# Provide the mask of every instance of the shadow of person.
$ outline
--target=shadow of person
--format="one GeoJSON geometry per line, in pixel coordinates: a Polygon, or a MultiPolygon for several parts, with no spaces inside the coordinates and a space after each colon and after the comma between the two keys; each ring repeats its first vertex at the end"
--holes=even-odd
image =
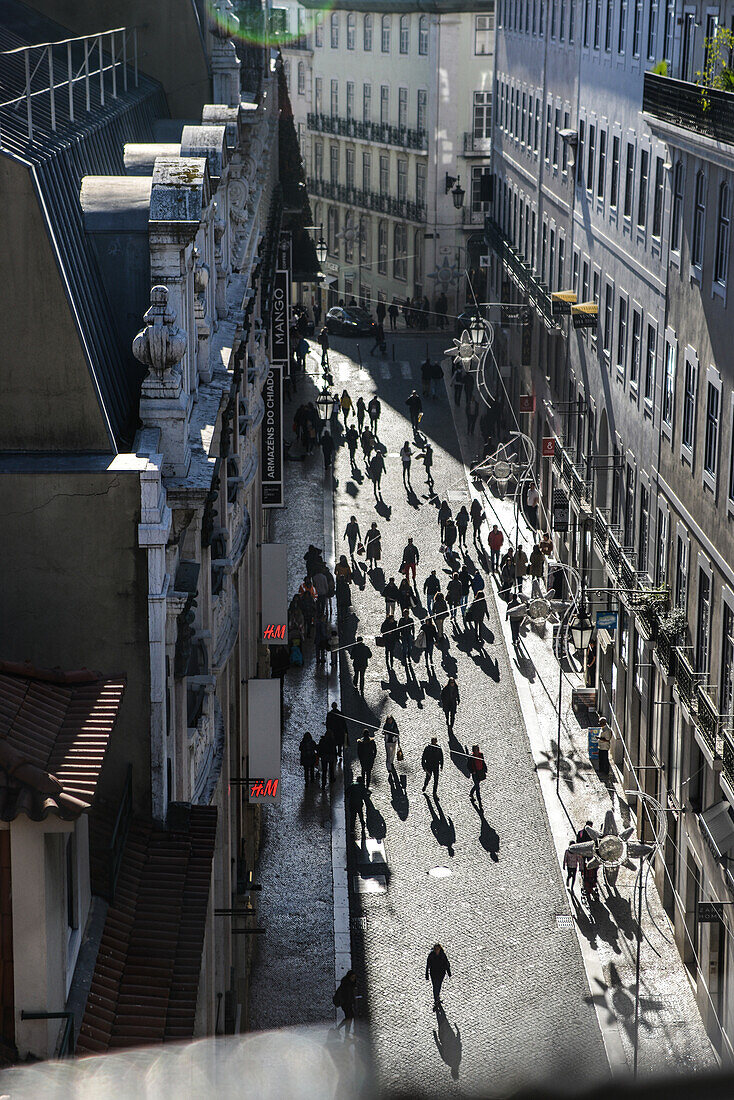
{"type": "Polygon", "coordinates": [[[480,843],[483,848],[490,856],[493,862],[498,863],[499,859],[500,839],[499,835],[487,820],[483,808],[479,807],[472,802],[473,807],[480,817],[480,843]]]}
{"type": "Polygon", "coordinates": [[[468,778],[471,776],[468,768],[468,762],[465,750],[463,745],[454,734],[453,730],[448,730],[448,739],[449,749],[452,761],[459,770],[468,778]]]}
{"type": "Polygon", "coordinates": [[[391,803],[396,814],[403,821],[407,820],[409,813],[409,800],[398,775],[393,771],[389,771],[388,776],[391,793],[391,803]]]}
{"type": "Polygon", "coordinates": [[[369,579],[373,586],[378,592],[382,592],[385,586],[385,576],[384,571],[381,566],[375,566],[368,571],[369,579]]]}
{"type": "Polygon", "coordinates": [[[456,830],[451,818],[445,815],[437,796],[435,800],[436,807],[435,811],[427,793],[423,791],[431,816],[431,829],[439,845],[446,848],[449,856],[453,858],[455,854],[454,849],[456,838],[456,830]]]}
{"type": "Polygon", "coordinates": [[[375,505],[375,510],[378,515],[389,521],[391,517],[392,508],[381,498],[375,505]]]}
{"type": "Polygon", "coordinates": [[[387,827],[384,817],[374,804],[368,792],[364,800],[366,812],[366,821],[367,831],[370,837],[381,842],[385,837],[387,832],[387,827]]]}
{"type": "Polygon", "coordinates": [[[437,1029],[433,1030],[434,1039],[441,1058],[450,1069],[452,1078],[457,1081],[459,1077],[459,1069],[462,1057],[462,1044],[460,1032],[458,1025],[451,1026],[444,1010],[440,1004],[437,1009],[437,1029]]]}

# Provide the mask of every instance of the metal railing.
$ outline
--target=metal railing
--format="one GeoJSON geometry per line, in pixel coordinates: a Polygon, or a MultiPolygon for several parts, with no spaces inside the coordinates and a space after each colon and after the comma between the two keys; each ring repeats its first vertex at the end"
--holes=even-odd
{"type": "Polygon", "coordinates": [[[608,529],[608,523],[606,518],[601,511],[597,509],[594,521],[594,541],[603,553],[606,552],[608,529]]]}
{"type": "Polygon", "coordinates": [[[472,154],[476,155],[489,156],[491,152],[491,137],[476,136],[471,132],[464,132],[463,139],[463,151],[466,156],[472,154]]]}
{"type": "Polygon", "coordinates": [[[107,900],[113,900],[127,837],[132,819],[133,807],[132,780],[132,765],[128,765],[123,791],[107,849],[108,873],[109,878],[108,885],[109,894],[107,900]]]}
{"type": "Polygon", "coordinates": [[[307,126],[311,131],[340,136],[424,152],[428,149],[428,131],[381,123],[371,122],[313,112],[308,112],[307,117],[307,126]]]}
{"type": "Polygon", "coordinates": [[[414,222],[426,222],[426,206],[409,200],[397,198],[391,195],[362,190],[350,186],[312,177],[307,179],[307,187],[310,194],[349,205],[386,214],[414,222]]]}
{"type": "Polygon", "coordinates": [[[543,321],[548,331],[557,331],[559,327],[553,317],[551,296],[547,286],[539,280],[529,265],[511,243],[498,223],[491,217],[486,217],[485,222],[485,234],[487,242],[500,259],[504,268],[521,292],[527,295],[529,301],[543,321]]]}
{"type": "Polygon", "coordinates": [[[75,1054],[75,1042],[74,1013],[70,1011],[52,1012],[36,1012],[21,1010],[21,1020],[48,1020],[61,1019],[65,1021],[64,1027],[56,1056],[59,1059],[73,1058],[75,1054]]]}
{"type": "Polygon", "coordinates": [[[41,97],[48,102],[51,130],[56,132],[59,116],[62,112],[71,124],[75,122],[75,94],[76,87],[83,86],[85,111],[91,110],[93,100],[103,107],[107,96],[116,99],[120,91],[127,92],[131,80],[137,88],[139,82],[137,42],[137,29],[120,27],[96,34],[19,47],[0,53],[0,64],[7,74],[0,81],[0,87],[9,84],[8,75],[16,62],[22,65],[24,86],[21,94],[0,102],[0,111],[9,110],[25,115],[28,142],[34,141],[33,103],[41,97]],[[129,43],[133,47],[129,59],[129,43]]]}
{"type": "Polygon", "coordinates": [[[734,787],[734,746],[728,736],[724,736],[722,756],[723,758],[723,773],[730,785],[734,787]]]}
{"type": "Polygon", "coordinates": [[[676,658],[676,681],[680,697],[692,714],[696,713],[697,705],[697,675],[687,649],[682,646],[675,646],[676,658]]]}
{"type": "Polygon", "coordinates": [[[703,685],[699,683],[697,694],[698,699],[697,714],[697,724],[707,744],[713,753],[717,753],[718,742],[721,726],[721,718],[714,702],[708,692],[703,685]]]}
{"type": "Polygon", "coordinates": [[[677,670],[676,661],[676,650],[669,636],[662,631],[658,631],[656,642],[656,650],[661,668],[667,676],[675,676],[677,670]]]}
{"type": "Polygon", "coordinates": [[[729,144],[734,144],[734,94],[708,87],[651,73],[646,73],[644,77],[643,102],[643,111],[662,121],[729,144]],[[708,106],[704,110],[704,95],[708,106]]]}

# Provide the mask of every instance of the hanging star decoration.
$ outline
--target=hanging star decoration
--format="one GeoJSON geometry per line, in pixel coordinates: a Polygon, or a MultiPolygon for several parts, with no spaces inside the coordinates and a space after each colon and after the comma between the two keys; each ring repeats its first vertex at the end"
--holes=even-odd
{"type": "Polygon", "coordinates": [[[494,482],[498,493],[503,495],[510,480],[518,476],[519,468],[515,454],[510,454],[506,444],[500,444],[496,451],[472,469],[472,473],[476,476],[494,482]]]}
{"type": "Polygon", "coordinates": [[[452,357],[455,365],[461,365],[465,370],[469,370],[473,361],[479,361],[474,344],[466,328],[459,337],[453,339],[452,344],[453,346],[444,350],[445,355],[452,357]]]}
{"type": "Polygon", "coordinates": [[[436,287],[444,289],[458,280],[459,272],[458,264],[449,264],[448,258],[444,258],[442,265],[433,272],[428,274],[427,278],[436,280],[436,287]]]}
{"type": "Polygon", "coordinates": [[[621,865],[634,870],[633,858],[641,858],[651,853],[655,846],[630,839],[636,831],[632,825],[620,833],[612,810],[606,812],[602,831],[595,830],[590,826],[586,826],[586,831],[591,840],[569,845],[569,850],[585,857],[589,868],[602,867],[606,883],[613,886],[616,882],[621,865]]]}

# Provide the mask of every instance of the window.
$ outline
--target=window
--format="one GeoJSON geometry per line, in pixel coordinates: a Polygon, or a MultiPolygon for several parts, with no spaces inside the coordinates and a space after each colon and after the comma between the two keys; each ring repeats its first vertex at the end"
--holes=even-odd
{"type": "Polygon", "coordinates": [[[699,170],[696,176],[695,188],[694,211],[693,229],[691,245],[691,262],[694,267],[700,268],[702,264],[705,226],[706,178],[703,170],[699,170]]]}
{"type": "Polygon", "coordinates": [[[347,16],[346,33],[346,42],[348,50],[355,50],[356,26],[356,18],[354,14],[350,12],[347,16]]]}
{"type": "Polygon", "coordinates": [[[347,120],[353,119],[354,115],[355,93],[355,87],[354,82],[348,81],[346,85],[346,114],[347,120]]]}
{"type": "Polygon", "coordinates": [[[552,113],[551,106],[547,104],[546,111],[546,125],[545,148],[545,160],[549,163],[551,154],[551,143],[552,121],[552,113]]]}
{"type": "Polygon", "coordinates": [[[526,143],[527,121],[527,95],[524,91],[522,94],[522,107],[520,123],[520,137],[522,145],[526,143]]]}
{"type": "Polygon", "coordinates": [[[632,318],[631,350],[630,371],[630,385],[637,387],[639,378],[642,331],[642,317],[641,312],[637,309],[633,309],[632,318]]]}
{"type": "Polygon", "coordinates": [[[597,190],[597,197],[602,201],[604,197],[605,176],[606,168],[607,131],[599,129],[599,154],[598,167],[597,190]]]}
{"type": "Polygon", "coordinates": [[[314,86],[315,109],[317,114],[321,113],[323,109],[323,77],[315,77],[314,86]]]}
{"type": "Polygon", "coordinates": [[[619,647],[620,659],[625,666],[629,664],[629,616],[626,610],[622,607],[620,607],[619,623],[620,627],[619,632],[620,636],[619,641],[619,647]]]}
{"type": "Polygon", "coordinates": [[[617,135],[613,136],[612,149],[610,192],[610,204],[612,208],[616,209],[618,202],[619,170],[620,146],[620,139],[617,135]]]}
{"type": "Polygon", "coordinates": [[[590,0],[583,0],[584,8],[583,37],[583,47],[588,48],[590,40],[590,0]]]}
{"type": "Polygon", "coordinates": [[[601,34],[602,5],[601,0],[595,0],[594,7],[594,21],[593,46],[595,50],[599,50],[600,46],[601,34]]]}
{"type": "Polygon", "coordinates": [[[667,576],[668,528],[668,515],[666,511],[661,508],[658,509],[657,532],[657,541],[655,571],[655,584],[660,586],[665,583],[667,576]]]}
{"type": "Polygon", "coordinates": [[[666,338],[663,388],[662,401],[662,419],[664,424],[672,429],[674,401],[674,390],[677,353],[677,342],[666,338]]]}
{"type": "Polygon", "coordinates": [[[407,198],[407,160],[400,158],[397,162],[397,197],[399,201],[404,202],[407,198]]]}
{"type": "Polygon", "coordinates": [[[570,44],[574,42],[574,32],[575,10],[576,0],[570,0],[569,23],[568,39],[570,44]]]}
{"type": "Polygon", "coordinates": [[[673,176],[673,198],[670,233],[672,252],[681,253],[683,200],[683,170],[682,163],[679,159],[675,166],[673,176]]]}
{"type": "Polygon", "coordinates": [[[716,243],[714,274],[714,281],[721,287],[726,287],[729,259],[730,233],[730,190],[728,182],[724,181],[720,184],[719,194],[716,243]]]}
{"type": "Polygon", "coordinates": [[[672,59],[673,37],[675,22],[675,0],[665,0],[665,16],[663,38],[663,57],[671,62],[672,59]]]}
{"type": "Polygon", "coordinates": [[[613,333],[614,297],[614,289],[612,283],[607,283],[605,289],[604,327],[603,340],[603,350],[607,356],[610,354],[612,345],[613,333]]]}
{"type": "Polygon", "coordinates": [[[305,66],[303,61],[299,61],[297,68],[297,91],[299,95],[305,95],[305,66]]]}
{"type": "Polygon", "coordinates": [[[588,130],[587,153],[587,163],[586,186],[589,193],[593,190],[594,178],[595,154],[595,143],[596,127],[590,124],[588,130]]]}
{"type": "Polygon", "coordinates": [[[389,193],[389,156],[382,154],[379,159],[379,177],[380,195],[386,195],[389,193]]]}
{"type": "Polygon", "coordinates": [[[390,48],[391,18],[389,15],[383,15],[381,22],[381,51],[384,53],[390,53],[390,48]]]}
{"type": "Polygon", "coordinates": [[[547,244],[548,227],[545,221],[542,226],[542,238],[540,264],[540,272],[542,281],[546,281],[547,244]]]}
{"type": "Polygon", "coordinates": [[[619,371],[624,375],[626,368],[626,351],[627,329],[627,315],[628,305],[626,299],[621,294],[619,298],[618,321],[617,344],[617,355],[616,364],[619,371]]]}
{"type": "Polygon", "coordinates": [[[548,275],[548,285],[550,290],[553,291],[554,276],[555,270],[555,248],[556,236],[555,229],[551,227],[549,237],[549,252],[548,275]]]}
{"type": "Polygon", "coordinates": [[[564,290],[564,285],[563,281],[564,277],[565,251],[565,238],[559,234],[558,245],[558,280],[557,285],[559,290],[564,290]]]}
{"type": "Polygon", "coordinates": [[[640,489],[639,539],[638,537],[638,567],[640,571],[647,572],[648,558],[649,524],[649,494],[647,488],[641,484],[640,489]]]}
{"type": "MultiPolygon", "coordinates": [[[[428,19],[426,15],[421,15],[419,19],[419,27],[418,50],[419,55],[424,56],[428,55],[428,19]]],[[[479,17],[478,15],[477,20],[482,18],[487,19],[490,17],[479,17]]],[[[475,52],[481,52],[476,50],[476,38],[475,41],[475,52]]]]}
{"type": "MultiPolygon", "coordinates": [[[[568,143],[563,140],[562,147],[562,161],[561,165],[563,173],[566,173],[568,168],[568,143]]],[[[564,111],[564,129],[569,129],[569,111],[564,111]]]]}
{"type": "Polygon", "coordinates": [[[355,150],[347,148],[346,153],[346,184],[347,188],[352,189],[355,187],[355,150]]]}
{"type": "Polygon", "coordinates": [[[552,161],[554,167],[558,168],[559,158],[559,145],[560,139],[559,135],[560,127],[560,110],[556,108],[554,116],[553,156],[552,161]]]}
{"type": "Polygon", "coordinates": [[[578,295],[579,271],[579,253],[574,249],[572,264],[572,290],[578,295]]]}
{"type": "Polygon", "coordinates": [[[692,454],[694,439],[697,378],[697,362],[687,354],[685,366],[681,443],[683,448],[688,451],[688,459],[692,464],[692,454]]]}
{"type": "Polygon", "coordinates": [[[703,470],[704,474],[709,476],[704,478],[714,492],[718,466],[719,425],[720,409],[720,384],[709,379],[707,387],[706,419],[703,470]]]}
{"type": "MultiPolygon", "coordinates": [[[[593,272],[592,287],[592,299],[596,304],[598,313],[600,292],[600,274],[597,270],[593,272]]],[[[591,330],[591,338],[593,343],[596,343],[598,332],[596,328],[591,330]]]]}
{"type": "Polygon", "coordinates": [[[583,181],[584,157],[585,133],[585,123],[583,119],[579,121],[577,148],[576,167],[576,185],[581,188],[583,181]]]}
{"type": "Polygon", "coordinates": [[[541,103],[540,98],[537,96],[535,103],[534,134],[533,148],[535,153],[539,153],[540,143],[540,125],[541,103]]]}
{"type": "Polygon", "coordinates": [[[730,605],[725,602],[722,609],[722,646],[720,688],[720,714],[731,716],[734,703],[734,613],[730,605]]]}
{"type": "Polygon", "coordinates": [[[698,576],[698,600],[696,650],[696,669],[699,674],[708,674],[710,639],[711,600],[711,578],[705,570],[699,567],[698,576]]]}
{"type": "Polygon", "coordinates": [[[424,207],[426,203],[427,165],[422,163],[416,163],[416,184],[415,191],[416,203],[418,207],[424,207]]]}
{"type": "Polygon", "coordinates": [[[343,238],[344,242],[344,258],[346,262],[352,262],[354,257],[354,240],[357,232],[355,229],[353,216],[351,212],[347,212],[345,216],[345,222],[343,238]]]}
{"type": "Polygon", "coordinates": [[[427,127],[427,93],[424,89],[417,92],[417,128],[418,132],[424,134],[427,127]]]}
{"type": "Polygon", "coordinates": [[[664,198],[664,174],[663,159],[660,157],[656,157],[653,216],[652,234],[657,239],[661,238],[664,198]]]}
{"type": "Polygon", "coordinates": [[[339,16],[337,12],[332,13],[330,18],[331,38],[331,49],[338,49],[339,43],[339,16]]]}
{"type": "Polygon", "coordinates": [[[642,0],[635,0],[633,28],[633,35],[632,52],[634,57],[638,58],[640,54],[642,23],[643,16],[642,7],[642,0]]]}
{"type": "Polygon", "coordinates": [[[410,25],[410,18],[407,14],[400,17],[399,32],[399,52],[404,55],[409,53],[410,25]]]}
{"type": "Polygon", "coordinates": [[[315,47],[323,47],[323,14],[318,14],[315,19],[315,47]]]}
{"type": "Polygon", "coordinates": [[[647,55],[648,59],[654,60],[656,55],[657,27],[658,9],[657,0],[649,0],[649,19],[648,24],[647,55]]]}
{"type": "Polygon", "coordinates": [[[380,91],[380,123],[384,126],[388,124],[389,120],[389,87],[382,84],[380,91]]]}
{"type": "MultiPolygon", "coordinates": [[[[471,209],[475,212],[482,212],[487,210],[488,206],[491,182],[491,170],[489,166],[472,166],[471,175],[471,209]]],[[[522,241],[523,227],[523,204],[520,203],[520,242],[522,241]]]]}
{"type": "Polygon", "coordinates": [[[624,203],[624,217],[631,217],[632,213],[635,148],[632,143],[627,143],[625,178],[624,203]]]}
{"type": "Polygon", "coordinates": [[[621,0],[618,29],[618,52],[621,56],[625,51],[626,26],[627,12],[627,0],[621,0]]]}
{"type": "Polygon", "coordinates": [[[641,152],[639,182],[638,211],[637,220],[638,227],[644,228],[646,224],[649,166],[649,152],[644,149],[641,152]]]}
{"type": "Polygon", "coordinates": [[[338,183],[339,169],[339,146],[333,143],[330,147],[330,180],[332,184],[338,183]]]}
{"type": "Polygon", "coordinates": [[[560,41],[564,41],[565,32],[566,10],[566,0],[560,0],[559,21],[559,25],[558,29],[560,41]]]}
{"type": "Polygon", "coordinates": [[[675,606],[685,611],[687,610],[688,557],[688,538],[679,531],[676,542],[675,601],[675,606]]]}
{"type": "Polygon", "coordinates": [[[387,275],[388,271],[388,264],[387,260],[388,254],[388,223],[383,220],[378,223],[378,274],[387,275]]]}
{"type": "Polygon", "coordinates": [[[581,297],[581,301],[585,302],[589,300],[589,265],[585,259],[582,264],[582,276],[581,297]]]}
{"type": "Polygon", "coordinates": [[[407,226],[402,223],[396,223],[394,229],[394,277],[399,280],[403,281],[407,281],[407,226]]]}
{"type": "Polygon", "coordinates": [[[369,194],[371,191],[371,153],[367,152],[363,152],[362,157],[362,188],[365,193],[369,194]]]}
{"type": "Polygon", "coordinates": [[[327,225],[328,250],[330,255],[338,257],[339,253],[339,240],[338,236],[339,226],[339,216],[337,207],[332,206],[328,208],[327,225]]]}
{"type": "Polygon", "coordinates": [[[338,80],[332,78],[330,88],[331,88],[330,99],[330,111],[332,119],[338,117],[338,80]]]}
{"type": "Polygon", "coordinates": [[[625,501],[624,506],[624,537],[626,546],[634,546],[635,494],[635,469],[629,462],[626,467],[625,501]]]}
{"type": "Polygon", "coordinates": [[[614,0],[606,0],[606,13],[605,36],[605,52],[611,52],[612,46],[613,19],[614,7],[614,0]]]}
{"type": "Polygon", "coordinates": [[[655,326],[648,322],[647,329],[645,371],[644,390],[644,396],[646,404],[652,407],[654,396],[655,374],[657,343],[657,332],[655,326]]]}
{"type": "Polygon", "coordinates": [[[398,126],[401,130],[407,128],[408,94],[408,88],[399,88],[398,99],[398,126]]]}
{"type": "Polygon", "coordinates": [[[545,0],[538,0],[538,35],[543,38],[544,32],[544,4],[545,0]]]}
{"type": "Polygon", "coordinates": [[[315,178],[320,181],[323,177],[323,142],[314,142],[314,166],[315,178]]]}
{"type": "Polygon", "coordinates": [[[551,39],[555,40],[556,36],[557,1],[558,0],[549,0],[550,8],[551,9],[550,14],[551,15],[550,22],[550,33],[551,39]]]}
{"type": "Polygon", "coordinates": [[[365,83],[363,86],[363,121],[367,123],[371,122],[371,84],[365,83]]]}
{"type": "Polygon", "coordinates": [[[372,50],[373,28],[373,18],[372,14],[365,14],[363,21],[363,48],[365,52],[369,52],[372,50]]]}
{"type": "Polygon", "coordinates": [[[474,92],[473,103],[473,138],[488,139],[491,137],[491,130],[492,118],[491,113],[492,93],[488,91],[484,92],[474,92]]]}

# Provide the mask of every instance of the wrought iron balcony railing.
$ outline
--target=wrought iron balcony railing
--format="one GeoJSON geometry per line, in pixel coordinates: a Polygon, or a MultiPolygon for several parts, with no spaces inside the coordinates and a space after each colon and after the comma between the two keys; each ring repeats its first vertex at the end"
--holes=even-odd
{"type": "Polygon", "coordinates": [[[643,111],[661,121],[727,144],[734,144],[734,94],[647,72],[644,77],[643,111]],[[704,97],[708,106],[704,110],[704,97]]]}
{"type": "Polygon", "coordinates": [[[607,546],[608,527],[608,523],[606,518],[601,511],[597,509],[594,521],[594,539],[602,554],[605,554],[607,546]]]}
{"type": "Polygon", "coordinates": [[[688,650],[682,646],[676,646],[676,682],[681,699],[693,715],[696,711],[697,703],[697,676],[688,650]]]}
{"type": "Polygon", "coordinates": [[[721,718],[714,702],[703,685],[699,684],[697,693],[698,699],[697,724],[706,742],[713,754],[717,752],[719,735],[721,730],[721,718]]]}
{"type": "Polygon", "coordinates": [[[478,136],[471,132],[465,132],[463,142],[463,151],[465,155],[489,156],[491,152],[491,137],[478,136]]]}
{"type": "Polygon", "coordinates": [[[551,295],[547,286],[541,282],[530,266],[511,243],[497,222],[488,216],[485,220],[485,237],[489,245],[499,257],[505,269],[522,293],[526,294],[529,301],[549,331],[556,331],[559,327],[553,317],[551,295]]]}
{"type": "Polygon", "coordinates": [[[316,132],[393,146],[426,153],[428,147],[428,131],[373,122],[366,122],[355,119],[310,112],[307,115],[307,124],[309,129],[316,132]]]}
{"type": "Polygon", "coordinates": [[[355,188],[350,186],[312,177],[307,179],[307,187],[310,194],[360,208],[386,214],[409,221],[421,223],[426,221],[426,206],[409,200],[397,198],[393,196],[355,188]]]}
{"type": "Polygon", "coordinates": [[[734,788],[734,746],[728,736],[725,736],[723,743],[723,774],[730,785],[734,788]]]}
{"type": "Polygon", "coordinates": [[[676,672],[676,650],[669,637],[664,633],[658,630],[656,642],[656,650],[661,669],[668,676],[674,676],[676,672]]]}

